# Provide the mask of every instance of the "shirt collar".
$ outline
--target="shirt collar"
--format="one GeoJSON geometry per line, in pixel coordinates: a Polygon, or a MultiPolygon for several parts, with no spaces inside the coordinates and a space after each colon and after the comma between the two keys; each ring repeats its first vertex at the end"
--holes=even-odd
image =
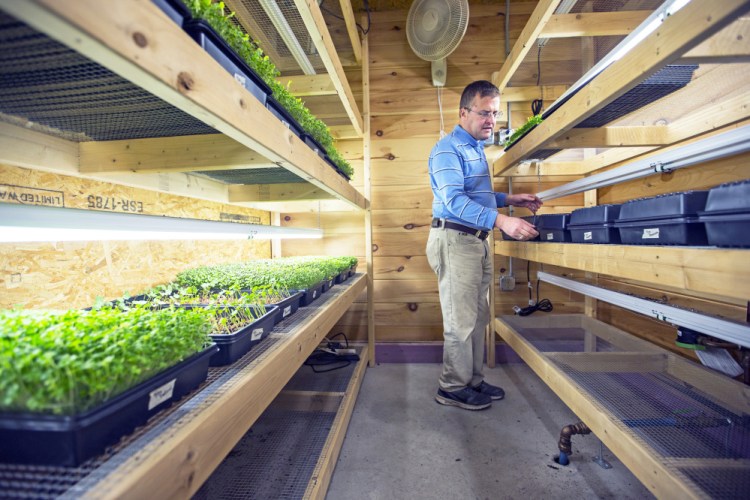
{"type": "Polygon", "coordinates": [[[460,140],[465,141],[471,145],[475,148],[479,147],[481,145],[483,149],[483,142],[476,139],[465,130],[461,126],[457,124],[455,127],[453,132],[455,136],[459,138],[460,140]]]}

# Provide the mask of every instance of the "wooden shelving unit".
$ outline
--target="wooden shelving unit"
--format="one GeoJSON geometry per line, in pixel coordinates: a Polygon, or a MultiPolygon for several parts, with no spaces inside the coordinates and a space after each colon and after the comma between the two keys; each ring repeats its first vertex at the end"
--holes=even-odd
{"type": "MultiPolygon", "coordinates": [[[[692,1],[664,20],[658,28],[570,97],[494,163],[494,175],[503,177],[545,176],[583,176],[667,150],[676,150],[694,140],[744,125],[749,121],[750,86],[730,75],[750,73],[747,56],[750,46],[744,38],[750,1],[738,0],[715,5],[692,1]],[[576,127],[669,64],[697,64],[693,79],[683,87],[650,104],[597,128],[576,127]]],[[[597,312],[597,302],[587,297],[584,316],[500,317],[494,320],[495,333],[506,341],[618,457],[658,498],[701,497],[737,486],[737,471],[746,475],[750,469],[747,459],[731,460],[664,454],[639,435],[638,422],[665,409],[644,408],[645,414],[625,423],[592,388],[598,383],[611,383],[609,394],[631,397],[632,387],[615,383],[622,377],[653,377],[657,386],[665,379],[696,389],[707,402],[710,398],[737,415],[746,414],[747,387],[593,318],[597,312]],[[578,349],[541,349],[526,337],[523,330],[547,337],[543,341],[558,342],[566,326],[587,330],[578,349]],[[617,352],[598,352],[597,343],[604,341],[617,352]],[[590,387],[581,381],[594,380],[590,387]]],[[[575,279],[604,279],[636,284],[650,290],[667,290],[695,298],[706,297],[742,305],[750,292],[747,250],[701,247],[684,247],[496,241],[494,253],[581,272],[575,279]]],[[[501,71],[492,76],[503,92],[526,53],[540,37],[564,35],[584,37],[580,47],[591,47],[593,37],[601,35],[593,25],[610,19],[623,36],[635,28],[650,12],[585,12],[555,15],[559,0],[542,0],[538,5],[501,71]]],[[[736,165],[720,164],[735,169],[726,179],[735,180],[742,177],[744,157],[736,165]]],[[[583,196],[586,206],[598,204],[601,193],[591,189],[583,196]]],[[[690,436],[691,430],[673,429],[675,440],[690,436]]],[[[634,198],[645,195],[635,187],[627,191],[634,198]]],[[[583,70],[595,63],[581,58],[583,70]]]]}
{"type": "MultiPolygon", "coordinates": [[[[276,210],[284,203],[302,200],[329,200],[356,210],[368,210],[369,201],[276,118],[149,0],[126,2],[83,1],[70,3],[43,0],[24,2],[0,0],[0,9],[46,36],[219,132],[215,134],[75,142],[45,131],[29,130],[22,122],[4,119],[0,126],[0,162],[17,167],[101,180],[106,182],[239,205],[273,203],[276,210]],[[185,186],[184,175],[209,170],[249,171],[258,168],[285,170],[305,181],[286,184],[223,184],[197,176],[185,186]],[[182,176],[181,185],[163,189],[159,181],[169,176],[182,176]]],[[[309,314],[287,331],[272,333],[273,344],[249,362],[234,365],[187,400],[156,426],[120,450],[67,493],[71,496],[153,498],[191,497],[213,471],[367,286],[367,275],[360,273],[297,315],[309,314]]],[[[369,355],[365,347],[353,381],[341,399],[334,431],[326,449],[309,492],[312,497],[324,496],[369,355]]],[[[336,73],[335,88],[346,88],[347,112],[360,136],[363,121],[346,82],[340,81],[343,72],[335,60],[326,63],[336,73]]],[[[317,27],[326,27],[315,4],[312,14],[306,7],[307,15],[317,27]]]]}

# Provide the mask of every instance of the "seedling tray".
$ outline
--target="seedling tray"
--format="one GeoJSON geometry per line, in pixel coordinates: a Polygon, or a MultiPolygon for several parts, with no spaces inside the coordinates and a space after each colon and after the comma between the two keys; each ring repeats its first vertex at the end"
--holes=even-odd
{"type": "Polygon", "coordinates": [[[736,182],[722,184],[711,189],[710,188],[705,207],[705,214],[719,214],[750,213],[750,179],[736,182]]]}
{"type": "Polygon", "coordinates": [[[265,305],[266,312],[260,318],[231,334],[211,334],[210,337],[216,343],[220,351],[211,358],[210,366],[223,366],[233,363],[241,358],[251,350],[253,346],[257,344],[269,335],[275,324],[275,318],[278,314],[279,308],[273,305],[265,305]]]}
{"type": "Polygon", "coordinates": [[[323,281],[323,285],[322,292],[325,293],[332,288],[336,282],[336,277],[334,277],[323,281]]]}
{"type": "Polygon", "coordinates": [[[275,317],[275,325],[293,314],[297,311],[300,305],[300,301],[303,295],[303,292],[297,291],[287,298],[274,304],[272,304],[278,308],[278,313],[275,317]]]}
{"type": "Polygon", "coordinates": [[[346,270],[338,274],[335,279],[335,283],[338,284],[345,282],[349,277],[349,272],[350,271],[346,270]]]}
{"type": "Polygon", "coordinates": [[[699,220],[705,224],[708,244],[724,247],[731,247],[750,248],[750,212],[746,213],[705,215],[700,216],[699,220]]]}
{"type": "Polygon", "coordinates": [[[185,6],[181,0],[151,0],[156,5],[174,22],[179,26],[182,27],[184,23],[190,21],[192,17],[189,9],[185,6]]]}
{"type": "Polygon", "coordinates": [[[275,99],[269,95],[266,101],[266,108],[297,136],[301,137],[303,130],[302,128],[290,113],[275,99]]]}
{"type": "Polygon", "coordinates": [[[324,281],[317,284],[307,289],[303,290],[302,289],[303,295],[300,300],[300,306],[304,307],[309,305],[321,295],[323,292],[324,281]]]}
{"type": "Polygon", "coordinates": [[[357,265],[355,265],[350,268],[348,273],[349,277],[352,277],[356,273],[357,265]]]}
{"type": "Polygon", "coordinates": [[[614,222],[618,218],[620,210],[620,205],[606,204],[578,209],[574,210],[570,215],[568,226],[572,231],[572,226],[585,226],[597,224],[601,224],[614,222]]]}
{"type": "Polygon", "coordinates": [[[272,92],[270,88],[257,73],[248,66],[234,51],[213,29],[205,20],[192,20],[184,23],[183,29],[230,74],[264,105],[272,92]]]}
{"type": "Polygon", "coordinates": [[[320,157],[325,159],[326,155],[325,149],[321,146],[319,142],[310,135],[303,132],[300,137],[313,151],[317,153],[320,157]]]}
{"type": "Polygon", "coordinates": [[[218,349],[215,345],[211,346],[111,399],[95,408],[73,416],[9,413],[0,414],[0,462],[45,465],[76,466],[105,451],[106,447],[118,442],[122,436],[129,434],[137,427],[146,423],[149,418],[190,392],[206,380],[210,359],[218,349]]]}
{"type": "Polygon", "coordinates": [[[670,245],[707,245],[707,239],[704,224],[696,217],[679,217],[679,218],[617,222],[615,225],[619,230],[621,242],[625,244],[670,245]]]}
{"type": "MultiPolygon", "coordinates": [[[[535,226],[538,224],[538,220],[539,216],[525,216],[520,218],[524,220],[535,226]]],[[[503,231],[501,231],[503,240],[510,241],[520,241],[508,235],[503,231]]],[[[529,240],[523,240],[526,241],[539,241],[539,236],[529,240]]]]}
{"type": "Polygon", "coordinates": [[[539,240],[543,242],[571,242],[571,237],[567,227],[570,214],[543,214],[536,217],[536,226],[539,233],[539,240]]]}
{"type": "Polygon", "coordinates": [[[582,225],[575,226],[571,224],[568,227],[571,237],[571,241],[575,243],[610,244],[618,244],[621,242],[620,237],[620,233],[613,223],[602,223],[598,224],[582,225]]]}
{"type": "Polygon", "coordinates": [[[673,193],[647,198],[632,200],[621,205],[618,221],[655,220],[694,216],[704,209],[709,191],[702,191],[692,191],[677,193],[673,193]]]}

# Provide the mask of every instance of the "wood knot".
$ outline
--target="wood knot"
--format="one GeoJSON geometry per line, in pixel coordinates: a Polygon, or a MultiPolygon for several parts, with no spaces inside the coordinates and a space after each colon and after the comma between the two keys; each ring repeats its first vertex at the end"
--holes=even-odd
{"type": "Polygon", "coordinates": [[[403,227],[408,230],[410,230],[414,228],[415,227],[414,224],[410,223],[407,224],[403,226],[403,227]]]}
{"type": "Polygon", "coordinates": [[[373,252],[377,252],[379,248],[380,247],[376,244],[372,244],[372,250],[373,252]]]}
{"type": "Polygon", "coordinates": [[[391,76],[395,76],[393,77],[397,76],[397,72],[393,71],[392,73],[391,71],[391,76]]]}
{"type": "Polygon", "coordinates": [[[291,220],[291,216],[287,215],[284,218],[285,221],[288,222],[291,220]]]}
{"type": "Polygon", "coordinates": [[[400,31],[401,29],[401,27],[397,25],[393,27],[393,30],[396,31],[400,31]]]}
{"type": "Polygon", "coordinates": [[[400,266],[397,268],[397,272],[403,272],[405,268],[404,266],[400,266]]]}
{"type": "Polygon", "coordinates": [[[417,310],[418,308],[418,304],[414,303],[409,303],[408,305],[408,309],[412,312],[418,311],[417,310]]]}
{"type": "Polygon", "coordinates": [[[136,45],[141,48],[145,48],[148,44],[148,42],[147,38],[143,33],[139,32],[134,32],[132,36],[133,39],[136,45]]]}
{"type": "Polygon", "coordinates": [[[182,92],[186,92],[192,90],[194,85],[194,81],[192,77],[189,73],[184,72],[180,72],[177,78],[178,90],[182,92]]]}
{"type": "Polygon", "coordinates": [[[377,130],[375,134],[377,135],[375,136],[382,137],[383,135],[383,131],[381,130],[377,130]]]}
{"type": "Polygon", "coordinates": [[[396,156],[392,154],[388,154],[387,156],[386,154],[386,159],[390,161],[391,161],[395,160],[396,156]]]}
{"type": "Polygon", "coordinates": [[[241,98],[239,101],[239,104],[242,109],[246,109],[247,107],[247,105],[244,99],[241,98]]]}

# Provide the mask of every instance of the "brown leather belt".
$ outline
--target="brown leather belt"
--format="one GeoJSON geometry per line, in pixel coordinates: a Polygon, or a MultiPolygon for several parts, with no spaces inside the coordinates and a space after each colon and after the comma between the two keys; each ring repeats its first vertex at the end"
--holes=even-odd
{"type": "Polygon", "coordinates": [[[481,240],[485,240],[488,236],[490,232],[486,231],[480,230],[449,221],[444,221],[438,218],[434,218],[432,221],[431,227],[436,228],[444,227],[448,229],[451,229],[475,236],[481,240]]]}

